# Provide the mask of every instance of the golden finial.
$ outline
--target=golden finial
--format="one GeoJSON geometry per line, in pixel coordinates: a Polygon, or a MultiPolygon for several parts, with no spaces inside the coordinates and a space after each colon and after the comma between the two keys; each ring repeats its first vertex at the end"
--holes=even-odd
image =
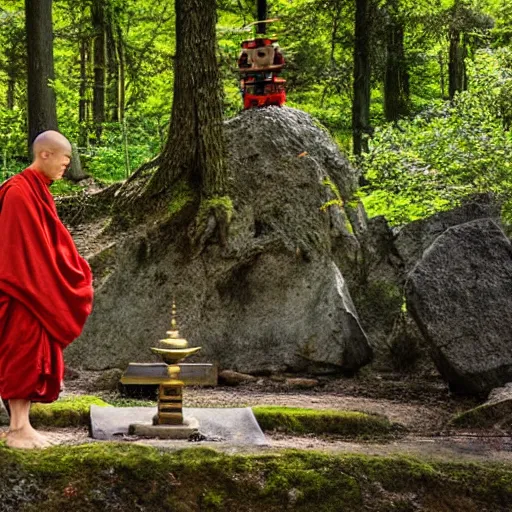
{"type": "Polygon", "coordinates": [[[177,330],[176,313],[176,306],[174,298],[172,304],[171,323],[171,329],[173,330],[177,330]]]}
{"type": "Polygon", "coordinates": [[[167,338],[160,340],[160,343],[167,348],[163,349],[151,349],[154,351],[163,350],[165,351],[169,349],[175,350],[179,350],[186,349],[188,345],[187,339],[181,338],[177,325],[177,310],[174,298],[172,303],[171,324],[171,329],[166,332],[167,338]]]}

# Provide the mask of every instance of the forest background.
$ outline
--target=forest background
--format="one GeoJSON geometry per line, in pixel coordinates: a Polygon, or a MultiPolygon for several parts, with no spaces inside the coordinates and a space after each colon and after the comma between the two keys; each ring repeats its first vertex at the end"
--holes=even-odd
{"type": "MultiPolygon", "coordinates": [[[[332,134],[342,149],[364,173],[358,193],[370,216],[383,215],[395,226],[456,205],[467,195],[491,191],[503,201],[503,220],[512,224],[512,4],[510,0],[274,0],[268,2],[268,18],[279,18],[267,31],[276,35],[286,59],[287,105],[310,113],[332,134]]],[[[78,148],[85,171],[99,183],[108,184],[124,179],[160,152],[167,139],[173,92],[175,39],[174,0],[53,0],[53,46],[55,78],[51,83],[57,98],[58,127],[78,148]]],[[[27,55],[24,1],[0,0],[0,183],[29,164],[27,144],[27,55]]],[[[217,0],[217,41],[225,118],[237,115],[242,108],[236,63],[241,41],[253,37],[255,28],[243,29],[257,19],[255,0],[217,0]]],[[[83,187],[65,180],[51,186],[54,194],[77,193],[83,187]]]]}

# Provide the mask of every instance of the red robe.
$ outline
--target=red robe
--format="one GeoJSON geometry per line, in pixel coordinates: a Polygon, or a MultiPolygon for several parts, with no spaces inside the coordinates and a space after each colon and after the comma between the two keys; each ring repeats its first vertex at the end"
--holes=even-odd
{"type": "Polygon", "coordinates": [[[51,181],[38,171],[29,168],[0,186],[0,395],[4,399],[24,399],[41,402],[50,402],[57,399],[64,372],[63,349],[80,335],[86,320],[92,309],[92,276],[88,264],[78,253],[70,234],[58,217],[54,201],[48,187],[51,181]]]}

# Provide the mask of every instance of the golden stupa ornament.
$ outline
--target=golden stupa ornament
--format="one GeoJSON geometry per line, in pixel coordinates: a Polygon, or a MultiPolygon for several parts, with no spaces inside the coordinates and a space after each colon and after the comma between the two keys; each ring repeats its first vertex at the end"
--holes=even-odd
{"type": "Polygon", "coordinates": [[[181,337],[177,325],[176,303],[173,301],[172,308],[171,325],[171,329],[166,332],[167,338],[159,340],[161,346],[150,348],[153,352],[159,355],[168,366],[167,371],[168,379],[160,383],[159,387],[158,408],[158,412],[154,420],[154,424],[159,425],[183,425],[183,391],[184,383],[180,379],[180,367],[178,363],[187,357],[199,351],[202,347],[196,347],[188,348],[188,344],[187,340],[181,337]]]}

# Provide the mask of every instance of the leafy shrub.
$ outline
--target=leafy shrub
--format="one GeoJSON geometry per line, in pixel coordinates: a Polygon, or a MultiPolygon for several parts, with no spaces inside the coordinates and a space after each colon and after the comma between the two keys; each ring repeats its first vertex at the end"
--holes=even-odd
{"type": "Polygon", "coordinates": [[[362,190],[363,201],[370,215],[384,214],[392,224],[400,224],[430,215],[435,212],[455,206],[463,197],[479,192],[493,192],[504,200],[504,220],[512,220],[512,199],[511,195],[512,173],[512,135],[507,128],[507,117],[510,107],[507,91],[512,87],[512,70],[510,52],[480,51],[470,71],[472,89],[457,95],[453,102],[436,106],[413,119],[394,125],[389,124],[376,129],[369,153],[363,157],[362,163],[366,178],[370,184],[362,190]]]}

